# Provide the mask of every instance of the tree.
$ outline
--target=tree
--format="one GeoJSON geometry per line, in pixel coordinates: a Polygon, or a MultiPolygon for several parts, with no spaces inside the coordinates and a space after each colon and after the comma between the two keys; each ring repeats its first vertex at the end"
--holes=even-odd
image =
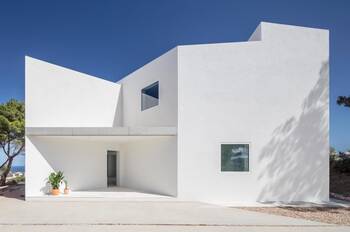
{"type": "Polygon", "coordinates": [[[339,96],[337,99],[337,103],[338,105],[342,105],[346,107],[350,107],[350,96],[346,97],[347,96],[339,96]]]}
{"type": "Polygon", "coordinates": [[[336,154],[336,149],[334,147],[330,146],[330,155],[332,155],[336,154]]]}
{"type": "Polygon", "coordinates": [[[25,140],[24,138],[25,134],[24,111],[24,103],[13,99],[12,99],[7,102],[0,105],[0,146],[6,156],[6,160],[0,167],[0,186],[6,185],[6,178],[11,168],[14,158],[20,154],[24,153],[24,146],[25,140]]]}

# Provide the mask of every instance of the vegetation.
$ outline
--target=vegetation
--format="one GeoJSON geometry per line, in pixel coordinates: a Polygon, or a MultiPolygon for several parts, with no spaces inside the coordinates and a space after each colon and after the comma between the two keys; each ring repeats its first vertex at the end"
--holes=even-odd
{"type": "Polygon", "coordinates": [[[337,100],[337,104],[340,105],[342,105],[346,107],[350,107],[350,96],[346,97],[347,96],[339,96],[337,100]]]}
{"type": "Polygon", "coordinates": [[[6,156],[6,160],[0,167],[0,186],[6,185],[6,178],[11,169],[12,164],[15,157],[23,153],[24,149],[24,145],[25,139],[24,140],[25,132],[24,112],[25,110],[24,103],[13,99],[12,99],[7,102],[0,105],[0,146],[6,156]]]}
{"type": "Polygon", "coordinates": [[[10,179],[9,182],[8,180],[6,184],[9,185],[17,185],[24,182],[25,180],[25,176],[17,176],[13,179],[10,179]]]}
{"type": "Polygon", "coordinates": [[[55,189],[59,189],[61,183],[64,178],[63,173],[62,171],[57,171],[59,172],[52,172],[49,176],[48,181],[54,190],[55,189]]]}
{"type": "Polygon", "coordinates": [[[342,195],[344,197],[350,197],[350,157],[348,153],[342,152],[336,152],[334,148],[330,148],[330,192],[342,195]]]}
{"type": "Polygon", "coordinates": [[[15,179],[16,183],[24,182],[25,180],[25,176],[23,175],[21,176],[16,176],[15,179]]]}
{"type": "Polygon", "coordinates": [[[350,173],[350,156],[343,152],[336,153],[338,152],[332,147],[330,147],[330,170],[331,172],[346,173],[350,173]]]}
{"type": "MultiPolygon", "coordinates": [[[[335,149],[331,147],[330,150],[330,190],[332,193],[336,193],[341,195],[345,197],[350,197],[350,150],[347,152],[341,152],[337,153],[335,149]]],[[[350,107],[350,96],[346,97],[347,96],[339,96],[337,100],[337,104],[341,106],[350,107]]]]}
{"type": "Polygon", "coordinates": [[[330,170],[334,172],[345,173],[350,173],[350,157],[346,156],[332,155],[330,157],[330,170]]]}

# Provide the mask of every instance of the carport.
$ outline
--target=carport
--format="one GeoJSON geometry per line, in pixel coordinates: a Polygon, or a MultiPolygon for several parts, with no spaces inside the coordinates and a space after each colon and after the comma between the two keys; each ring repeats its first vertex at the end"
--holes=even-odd
{"type": "Polygon", "coordinates": [[[50,199],[63,200],[118,200],[133,199],[150,200],[154,199],[161,200],[171,199],[177,195],[177,144],[176,127],[126,127],[104,128],[97,127],[89,128],[75,128],[59,127],[52,128],[32,127],[26,129],[26,135],[27,149],[31,149],[26,159],[26,185],[26,200],[46,200],[50,199]],[[59,170],[63,171],[71,191],[69,195],[49,196],[50,188],[45,182],[50,172],[59,170]],[[115,176],[109,174],[114,172],[115,176]]]}

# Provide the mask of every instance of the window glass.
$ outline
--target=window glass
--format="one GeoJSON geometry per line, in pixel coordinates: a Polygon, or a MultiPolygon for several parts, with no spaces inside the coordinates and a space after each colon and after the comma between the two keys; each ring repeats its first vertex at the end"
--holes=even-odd
{"type": "Polygon", "coordinates": [[[155,106],[159,104],[159,82],[156,82],[146,87],[141,90],[141,109],[142,111],[150,108],[155,106]]]}
{"type": "Polygon", "coordinates": [[[221,171],[249,171],[249,144],[221,144],[221,171]]]}

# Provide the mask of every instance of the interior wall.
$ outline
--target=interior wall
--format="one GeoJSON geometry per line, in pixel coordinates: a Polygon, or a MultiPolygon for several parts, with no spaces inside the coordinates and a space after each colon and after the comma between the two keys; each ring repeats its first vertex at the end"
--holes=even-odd
{"type": "Polygon", "coordinates": [[[119,146],[113,143],[98,141],[91,141],[72,138],[35,136],[26,136],[26,157],[25,161],[26,171],[26,197],[41,196],[50,190],[47,180],[49,174],[53,171],[63,171],[69,186],[73,190],[88,190],[107,187],[107,150],[119,150],[119,146]]]}
{"type": "Polygon", "coordinates": [[[137,190],[147,192],[173,196],[177,196],[177,137],[167,137],[161,137],[130,142],[123,145],[123,152],[120,153],[121,167],[121,186],[128,187],[137,190]]]}

